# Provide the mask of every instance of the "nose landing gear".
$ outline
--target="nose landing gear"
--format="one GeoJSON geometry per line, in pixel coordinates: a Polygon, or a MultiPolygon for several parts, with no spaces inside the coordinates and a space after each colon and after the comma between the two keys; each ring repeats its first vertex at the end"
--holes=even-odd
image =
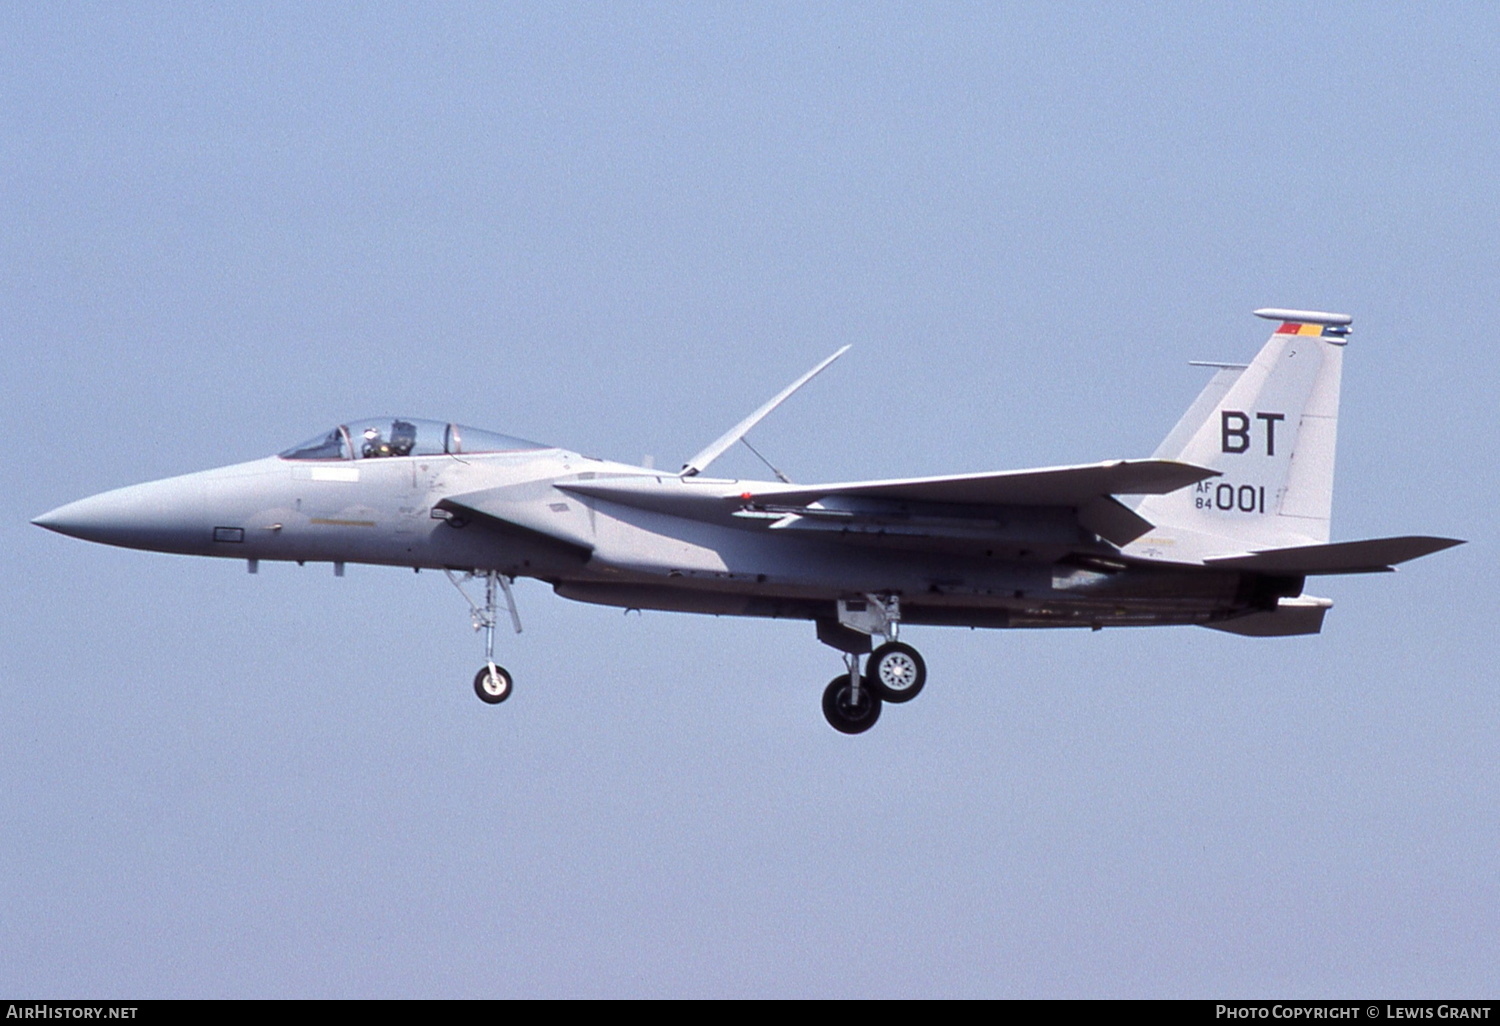
{"type": "Polygon", "coordinates": [[[474,686],[477,696],[483,701],[489,704],[498,704],[505,701],[513,691],[513,680],[507,670],[492,663],[489,663],[478,671],[474,680],[474,686]]]}
{"type": "Polygon", "coordinates": [[[485,601],[482,607],[464,590],[463,582],[478,578],[479,574],[471,572],[460,578],[451,570],[445,569],[445,574],[471,606],[471,621],[475,631],[485,630],[486,662],[475,676],[473,684],[476,695],[487,704],[500,704],[510,697],[514,688],[513,676],[504,668],[494,662],[494,636],[499,607],[496,594],[497,586],[503,593],[515,633],[520,634],[522,629],[509,578],[493,570],[484,573],[485,585],[485,601]]]}

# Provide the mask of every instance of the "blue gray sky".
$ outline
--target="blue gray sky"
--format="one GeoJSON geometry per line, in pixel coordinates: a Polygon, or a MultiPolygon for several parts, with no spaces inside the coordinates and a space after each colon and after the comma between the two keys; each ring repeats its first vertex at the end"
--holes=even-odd
{"type": "MultiPolygon", "coordinates": [[[[1490,4],[552,4],[9,4],[0,9],[0,399],[9,416],[0,542],[0,992],[42,996],[1493,996],[1500,898],[1494,554],[1497,267],[1500,263],[1500,10],[1490,4]],[[801,371],[845,343],[853,351],[751,435],[773,462],[801,481],[972,471],[1148,455],[1204,381],[1188,359],[1247,360],[1265,340],[1262,305],[1351,312],[1334,517],[1335,539],[1414,533],[1472,539],[1394,575],[1316,581],[1336,603],[1321,637],[1255,641],[1191,628],[1089,633],[910,629],[931,670],[927,692],[856,739],[829,730],[817,703],[839,662],[805,624],[621,613],[563,602],[535,581],[517,585],[526,633],[503,644],[519,690],[504,707],[482,707],[468,685],[483,652],[462,602],[439,574],[219,562],[114,550],[39,531],[30,517],[99,490],[270,454],[347,418],[391,412],[459,421],[623,460],[682,461],[801,371]]],[[[714,468],[759,475],[744,452],[714,468]]]]}

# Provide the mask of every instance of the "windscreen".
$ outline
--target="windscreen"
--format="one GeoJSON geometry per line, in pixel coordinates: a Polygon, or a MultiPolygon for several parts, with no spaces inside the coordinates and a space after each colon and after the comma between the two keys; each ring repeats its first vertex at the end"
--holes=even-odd
{"type": "Polygon", "coordinates": [[[320,435],[278,454],[284,459],[307,460],[346,460],[351,458],[345,428],[336,427],[324,435],[320,435]]]}

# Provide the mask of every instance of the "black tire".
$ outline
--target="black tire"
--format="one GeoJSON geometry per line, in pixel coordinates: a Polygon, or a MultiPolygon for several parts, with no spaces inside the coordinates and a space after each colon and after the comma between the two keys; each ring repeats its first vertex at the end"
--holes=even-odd
{"type": "Polygon", "coordinates": [[[498,666],[494,667],[498,676],[492,682],[490,678],[490,668],[488,664],[479,670],[474,679],[474,689],[477,696],[488,704],[499,704],[509,698],[514,689],[513,678],[505,668],[498,666]]]}
{"type": "Polygon", "coordinates": [[[879,718],[882,702],[878,695],[868,686],[866,677],[859,691],[860,705],[854,708],[850,703],[850,683],[848,674],[841,674],[832,681],[825,690],[822,702],[825,718],[834,729],[845,734],[860,734],[871,728],[879,718]]]}
{"type": "Polygon", "coordinates": [[[866,678],[869,687],[885,702],[904,703],[916,697],[925,685],[926,675],[925,663],[919,653],[911,646],[898,642],[888,642],[875,649],[868,659],[866,678]]]}

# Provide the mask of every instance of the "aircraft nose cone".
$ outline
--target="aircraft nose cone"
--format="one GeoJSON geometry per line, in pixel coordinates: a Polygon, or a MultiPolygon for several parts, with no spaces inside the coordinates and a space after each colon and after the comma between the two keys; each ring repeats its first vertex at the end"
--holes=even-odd
{"type": "Polygon", "coordinates": [[[65,507],[59,508],[33,518],[30,522],[34,525],[64,533],[60,526],[62,520],[59,515],[65,507]]]}
{"type": "Polygon", "coordinates": [[[187,479],[169,479],[106,492],[61,506],[32,519],[32,523],[58,533],[90,541],[120,546],[167,551],[184,551],[198,541],[203,532],[204,493],[201,483],[187,479]]]}
{"type": "Polygon", "coordinates": [[[100,515],[105,512],[98,501],[100,495],[95,497],[66,504],[36,517],[31,520],[32,524],[65,535],[92,540],[96,540],[93,536],[108,527],[108,517],[100,515]]]}

